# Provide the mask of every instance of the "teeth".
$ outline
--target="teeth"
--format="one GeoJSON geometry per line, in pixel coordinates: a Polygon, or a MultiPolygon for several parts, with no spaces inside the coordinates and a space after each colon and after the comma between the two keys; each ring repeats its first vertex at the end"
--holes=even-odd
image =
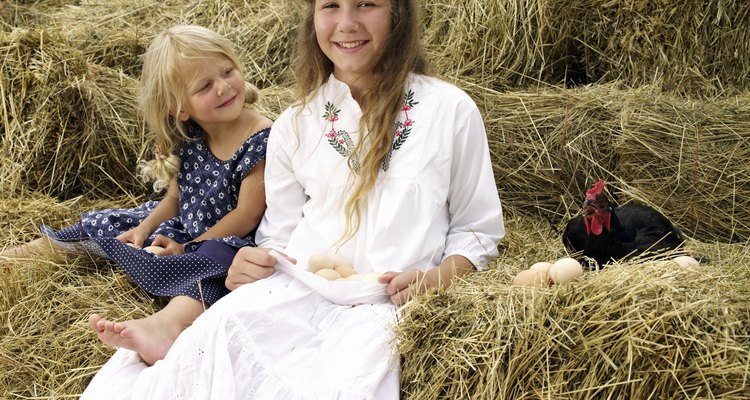
{"type": "Polygon", "coordinates": [[[339,42],[339,44],[341,47],[349,49],[357,47],[363,44],[365,42],[363,41],[357,41],[355,42],[339,42]]]}

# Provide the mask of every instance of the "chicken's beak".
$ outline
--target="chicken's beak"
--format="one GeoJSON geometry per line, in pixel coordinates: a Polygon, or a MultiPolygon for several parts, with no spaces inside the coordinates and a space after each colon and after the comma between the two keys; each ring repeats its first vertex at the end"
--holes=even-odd
{"type": "Polygon", "coordinates": [[[583,204],[583,212],[584,216],[590,216],[596,213],[596,208],[593,204],[593,201],[589,199],[586,199],[583,204]]]}

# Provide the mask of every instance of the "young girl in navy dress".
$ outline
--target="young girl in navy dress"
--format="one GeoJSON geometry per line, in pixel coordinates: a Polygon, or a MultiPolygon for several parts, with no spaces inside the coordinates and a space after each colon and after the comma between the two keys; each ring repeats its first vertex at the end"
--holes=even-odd
{"type": "Polygon", "coordinates": [[[43,238],[28,244],[26,248],[47,244],[70,251],[87,251],[112,260],[138,284],[153,295],[173,297],[164,308],[148,318],[120,322],[106,320],[95,314],[89,317],[90,326],[106,344],[135,350],[147,364],[152,364],[164,356],[174,340],[206,308],[228,292],[225,285],[227,271],[237,248],[254,244],[253,234],[265,210],[263,172],[266,144],[272,121],[246,106],[256,100],[258,93],[248,89],[232,45],[226,38],[206,28],[195,26],[176,26],[156,36],[143,56],[140,99],[140,107],[149,126],[156,134],[156,158],[141,167],[146,178],[153,178],[156,191],[167,189],[161,202],[149,202],[132,209],[112,209],[86,213],[76,225],[57,231],[42,226],[43,238]]]}

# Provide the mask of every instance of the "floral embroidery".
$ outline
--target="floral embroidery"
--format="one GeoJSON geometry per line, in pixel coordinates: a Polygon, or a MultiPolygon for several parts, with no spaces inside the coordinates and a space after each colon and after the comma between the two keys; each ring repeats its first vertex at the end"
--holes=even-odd
{"type": "MultiPolygon", "coordinates": [[[[325,106],[325,113],[322,117],[330,123],[330,128],[325,135],[330,145],[341,155],[350,159],[349,163],[355,173],[360,172],[360,165],[357,157],[353,154],[354,144],[349,134],[344,130],[336,130],[335,123],[339,118],[340,109],[328,101],[325,106]]],[[[389,167],[393,152],[401,148],[408,138],[411,133],[414,122],[409,116],[409,111],[420,102],[414,101],[414,93],[411,89],[404,96],[404,102],[402,106],[402,111],[404,114],[404,121],[397,120],[394,125],[394,135],[391,147],[383,160],[381,167],[383,171],[387,171],[389,167]]]]}
{"type": "Polygon", "coordinates": [[[349,134],[344,130],[335,131],[335,123],[339,118],[340,109],[337,109],[334,104],[327,102],[325,106],[326,113],[322,117],[331,123],[331,128],[326,134],[329,144],[340,154],[345,157],[350,157],[350,164],[356,174],[360,169],[358,160],[356,155],[352,155],[354,145],[349,134]]]}

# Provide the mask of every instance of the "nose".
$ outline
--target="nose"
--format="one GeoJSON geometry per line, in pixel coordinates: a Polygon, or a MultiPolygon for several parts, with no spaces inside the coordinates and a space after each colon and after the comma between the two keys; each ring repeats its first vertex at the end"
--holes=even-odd
{"type": "Polygon", "coordinates": [[[340,14],[340,18],[338,22],[338,27],[339,31],[344,32],[354,32],[358,30],[360,25],[359,24],[357,13],[357,8],[347,7],[343,7],[340,14]]]}
{"type": "Polygon", "coordinates": [[[230,86],[228,82],[227,81],[223,79],[219,79],[216,83],[216,90],[218,98],[228,90],[230,86]]]}

